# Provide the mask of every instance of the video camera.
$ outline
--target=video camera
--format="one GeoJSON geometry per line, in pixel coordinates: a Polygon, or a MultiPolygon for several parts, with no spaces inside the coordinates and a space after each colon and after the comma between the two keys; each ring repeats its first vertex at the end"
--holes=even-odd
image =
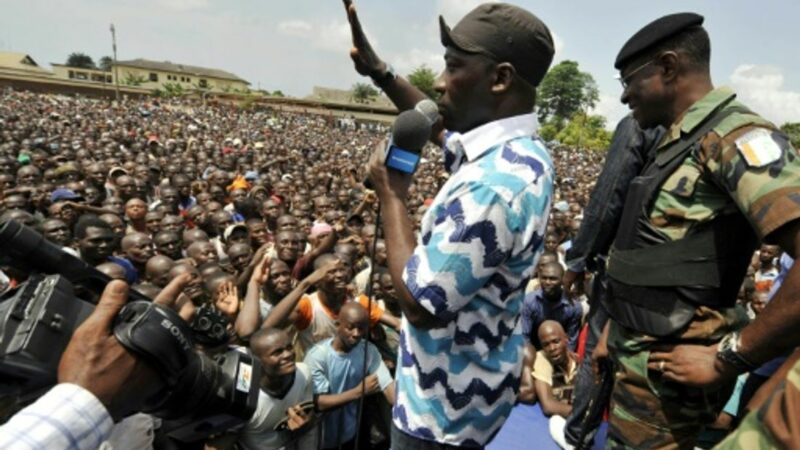
{"type": "MultiPolygon", "coordinates": [[[[140,292],[130,289],[128,302],[114,320],[113,334],[124,347],[149,363],[159,373],[162,383],[159,393],[145,401],[142,411],[164,419],[162,427],[168,436],[184,442],[196,441],[211,435],[242,426],[253,414],[257,405],[261,372],[260,362],[247,353],[231,349],[213,358],[195,349],[197,338],[209,342],[209,336],[191,328],[175,311],[154,303],[140,292]]],[[[11,220],[0,225],[0,265],[31,273],[26,282],[0,297],[0,397],[13,396],[23,403],[33,400],[44,390],[55,384],[59,361],[74,331],[92,312],[109,278],[83,261],[63,251],[32,229],[11,220]]]]}

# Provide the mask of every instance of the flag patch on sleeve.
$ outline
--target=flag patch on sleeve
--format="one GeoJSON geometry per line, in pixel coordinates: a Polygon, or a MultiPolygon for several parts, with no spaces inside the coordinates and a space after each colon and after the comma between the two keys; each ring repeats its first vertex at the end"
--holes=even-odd
{"type": "Polygon", "coordinates": [[[778,160],[782,155],[782,150],[779,144],[773,139],[770,131],[762,128],[757,128],[745,134],[737,139],[735,143],[740,154],[745,160],[749,167],[762,167],[778,160]]]}

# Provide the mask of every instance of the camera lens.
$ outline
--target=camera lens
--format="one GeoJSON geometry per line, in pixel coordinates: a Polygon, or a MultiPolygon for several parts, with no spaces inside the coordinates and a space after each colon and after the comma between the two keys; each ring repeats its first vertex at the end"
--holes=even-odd
{"type": "Polygon", "coordinates": [[[196,329],[200,331],[208,331],[211,327],[211,321],[206,317],[199,317],[197,321],[196,329]]]}

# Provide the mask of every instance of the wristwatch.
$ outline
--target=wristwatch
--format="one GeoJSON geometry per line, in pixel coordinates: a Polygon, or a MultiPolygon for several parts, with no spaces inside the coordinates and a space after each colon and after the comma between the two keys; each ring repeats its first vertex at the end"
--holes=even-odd
{"type": "Polygon", "coordinates": [[[369,75],[375,85],[380,88],[382,86],[387,82],[393,80],[397,77],[396,73],[394,69],[391,65],[387,63],[384,71],[377,71],[369,75]]]}
{"type": "Polygon", "coordinates": [[[750,372],[759,366],[746,359],[739,351],[740,345],[740,336],[738,332],[733,332],[723,337],[719,344],[716,357],[723,362],[728,364],[734,367],[738,373],[750,372]]]}

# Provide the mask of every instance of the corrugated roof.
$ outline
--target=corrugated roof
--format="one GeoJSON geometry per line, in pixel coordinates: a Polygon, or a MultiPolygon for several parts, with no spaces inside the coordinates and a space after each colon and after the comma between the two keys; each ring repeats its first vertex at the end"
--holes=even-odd
{"type": "Polygon", "coordinates": [[[244,82],[250,85],[250,83],[234,74],[222,70],[181,64],[176,64],[168,61],[162,62],[146,60],[141,58],[125,61],[118,61],[118,65],[123,66],[134,67],[144,69],[156,70],[179,73],[200,77],[205,76],[244,82]]]}
{"type": "Polygon", "coordinates": [[[41,74],[52,74],[51,72],[41,67],[28,55],[23,53],[9,52],[0,52],[0,68],[34,73],[41,74]]]}

